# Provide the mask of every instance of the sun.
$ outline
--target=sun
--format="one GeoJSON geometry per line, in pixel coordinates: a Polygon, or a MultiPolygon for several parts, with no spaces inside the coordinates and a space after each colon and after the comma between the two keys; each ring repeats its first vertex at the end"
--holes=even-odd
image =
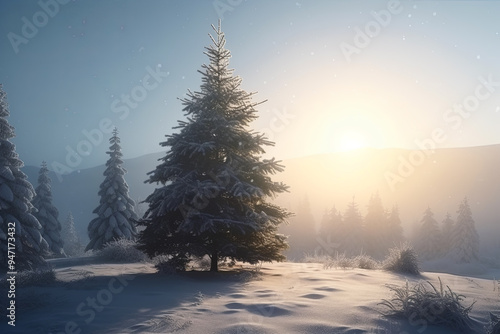
{"type": "Polygon", "coordinates": [[[342,135],[339,145],[339,150],[342,151],[349,151],[359,149],[365,147],[366,145],[365,139],[363,135],[357,132],[347,132],[342,135]]]}

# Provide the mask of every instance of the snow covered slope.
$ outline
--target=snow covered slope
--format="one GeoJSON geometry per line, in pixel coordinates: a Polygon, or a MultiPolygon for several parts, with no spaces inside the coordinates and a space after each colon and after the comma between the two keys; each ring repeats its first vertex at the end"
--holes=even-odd
{"type": "Polygon", "coordinates": [[[500,309],[500,294],[492,279],[456,276],[447,274],[425,273],[419,278],[375,270],[351,269],[324,269],[321,264],[288,263],[264,264],[258,274],[250,270],[230,273],[189,272],[185,274],[168,276],[157,274],[150,264],[100,264],[75,265],[57,269],[58,280],[65,282],[54,286],[19,289],[17,299],[19,306],[16,327],[7,328],[4,320],[0,326],[1,333],[91,333],[95,334],[156,333],[200,334],[259,333],[423,333],[430,334],[455,333],[450,330],[431,326],[423,320],[415,321],[391,320],[380,316],[385,307],[378,304],[383,299],[390,299],[392,294],[387,285],[403,286],[407,278],[410,285],[419,280],[428,280],[439,286],[438,277],[454,291],[465,295],[464,305],[469,305],[475,300],[471,315],[480,334],[489,319],[489,310],[498,313],[500,309]]]}

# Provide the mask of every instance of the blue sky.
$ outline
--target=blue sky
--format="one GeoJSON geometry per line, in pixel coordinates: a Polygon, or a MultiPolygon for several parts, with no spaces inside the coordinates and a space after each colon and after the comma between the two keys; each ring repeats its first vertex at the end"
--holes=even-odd
{"type": "Polygon", "coordinates": [[[7,94],[11,115],[9,121],[16,129],[15,143],[21,159],[28,165],[38,165],[45,159],[51,168],[57,166],[75,170],[105,163],[110,134],[101,132],[115,125],[119,129],[125,159],[164,150],[159,144],[183,116],[179,100],[189,89],[198,90],[200,83],[199,67],[208,60],[202,51],[209,43],[210,26],[220,19],[233,57],[230,65],[243,80],[243,89],[258,92],[254,101],[269,100],[259,107],[260,117],[252,127],[265,133],[277,143],[267,153],[280,159],[365,147],[386,148],[391,147],[418,148],[418,143],[433,139],[436,130],[443,132],[435,147],[455,147],[500,144],[500,66],[498,60],[500,53],[500,3],[493,1],[304,1],[221,1],[54,0],[29,1],[1,0],[0,4],[0,82],[7,94]]]}

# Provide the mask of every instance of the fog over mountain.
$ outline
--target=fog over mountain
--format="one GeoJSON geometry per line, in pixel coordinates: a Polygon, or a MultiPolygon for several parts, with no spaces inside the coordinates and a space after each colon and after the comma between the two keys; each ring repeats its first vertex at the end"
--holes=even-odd
{"type": "MultiPolygon", "coordinates": [[[[346,152],[311,156],[283,161],[286,170],[273,178],[277,181],[282,181],[290,186],[290,192],[279,196],[275,202],[296,212],[299,201],[306,196],[310,203],[311,212],[317,226],[325,210],[334,207],[343,212],[353,197],[358,204],[363,215],[371,195],[378,192],[385,208],[390,209],[394,204],[399,206],[401,220],[407,236],[411,233],[412,225],[421,219],[425,210],[430,206],[440,224],[448,211],[454,219],[460,202],[464,197],[468,197],[474,219],[481,238],[482,246],[489,254],[500,250],[500,179],[497,174],[500,167],[500,145],[446,149],[436,149],[435,154],[427,155],[422,151],[413,151],[398,149],[364,149],[346,152]]],[[[64,220],[70,210],[73,214],[76,227],[82,238],[87,241],[87,225],[94,216],[92,212],[99,202],[98,191],[103,178],[104,165],[62,176],[62,181],[51,171],[53,202],[60,212],[60,219],[64,220]]],[[[130,188],[130,197],[135,200],[144,200],[157,185],[144,183],[148,172],[153,170],[164,153],[160,152],[126,160],[123,166],[129,172],[124,176],[130,188]]],[[[23,168],[30,180],[35,186],[39,167],[27,166],[23,168]]],[[[142,203],[142,209],[146,209],[146,205],[142,203]]]]}

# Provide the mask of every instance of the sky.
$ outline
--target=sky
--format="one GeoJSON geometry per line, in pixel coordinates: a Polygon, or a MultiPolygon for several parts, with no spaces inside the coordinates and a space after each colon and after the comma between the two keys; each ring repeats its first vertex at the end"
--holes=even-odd
{"type": "Polygon", "coordinates": [[[268,100],[258,107],[260,117],[252,125],[253,129],[264,133],[277,144],[265,153],[280,160],[322,153],[338,152],[361,147],[409,149],[459,147],[500,144],[500,62],[500,22],[498,18],[500,1],[313,1],[217,0],[213,1],[121,0],[0,0],[0,82],[6,92],[11,115],[8,122],[16,128],[15,148],[25,164],[39,166],[44,159],[52,170],[68,172],[105,163],[111,128],[117,126],[125,159],[166,150],[159,145],[184,116],[180,100],[189,90],[198,90],[201,82],[199,71],[208,60],[203,51],[210,42],[211,25],[221,21],[232,56],[230,67],[243,79],[242,88],[255,93],[254,102],[268,100]]]}

